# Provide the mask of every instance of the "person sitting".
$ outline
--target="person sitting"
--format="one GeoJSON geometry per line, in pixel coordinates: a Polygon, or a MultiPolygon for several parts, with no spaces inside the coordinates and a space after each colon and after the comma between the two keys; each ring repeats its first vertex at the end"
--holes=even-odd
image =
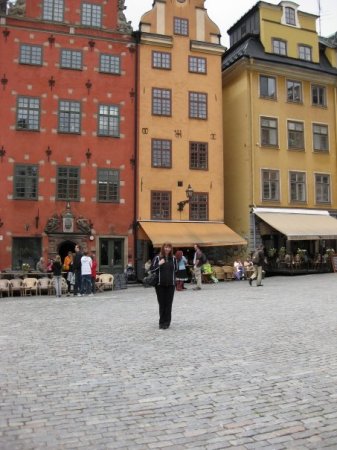
{"type": "Polygon", "coordinates": [[[36,271],[41,273],[45,273],[47,270],[44,262],[44,258],[42,256],[36,265],[36,271]]]}
{"type": "Polygon", "coordinates": [[[234,268],[234,275],[236,280],[240,281],[244,276],[244,268],[242,263],[240,259],[236,259],[234,262],[233,266],[234,268]]]}

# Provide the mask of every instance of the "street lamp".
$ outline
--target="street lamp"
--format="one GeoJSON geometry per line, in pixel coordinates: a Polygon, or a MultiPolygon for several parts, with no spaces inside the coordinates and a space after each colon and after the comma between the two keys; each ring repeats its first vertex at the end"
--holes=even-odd
{"type": "Polygon", "coordinates": [[[187,200],[181,201],[177,203],[178,207],[178,211],[181,212],[184,210],[185,205],[189,203],[193,196],[194,191],[190,184],[189,184],[185,192],[186,192],[186,194],[187,200]]]}

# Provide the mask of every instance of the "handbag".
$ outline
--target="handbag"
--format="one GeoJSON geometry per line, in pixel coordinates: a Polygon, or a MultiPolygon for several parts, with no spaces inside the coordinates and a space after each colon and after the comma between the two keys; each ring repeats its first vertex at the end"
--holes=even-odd
{"type": "Polygon", "coordinates": [[[149,272],[149,274],[145,277],[143,279],[143,283],[144,287],[156,287],[158,284],[159,280],[158,271],[156,270],[157,271],[149,272]]]}

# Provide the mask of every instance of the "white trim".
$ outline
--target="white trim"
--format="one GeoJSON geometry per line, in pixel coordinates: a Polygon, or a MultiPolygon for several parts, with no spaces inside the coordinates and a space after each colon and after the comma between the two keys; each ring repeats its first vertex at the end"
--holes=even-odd
{"type": "Polygon", "coordinates": [[[329,211],[325,210],[298,209],[280,208],[265,208],[255,207],[257,208],[253,208],[253,212],[258,214],[259,213],[271,213],[292,214],[311,215],[315,215],[330,216],[329,211]]]}

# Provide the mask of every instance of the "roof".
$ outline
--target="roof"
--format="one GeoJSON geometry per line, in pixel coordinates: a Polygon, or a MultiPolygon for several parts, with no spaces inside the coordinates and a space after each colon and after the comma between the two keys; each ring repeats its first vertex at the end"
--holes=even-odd
{"type": "Polygon", "coordinates": [[[227,50],[223,56],[222,65],[222,69],[223,71],[242,58],[252,58],[270,63],[274,63],[280,65],[286,65],[296,67],[303,69],[328,73],[336,76],[337,70],[332,67],[323,53],[320,54],[320,63],[315,63],[308,61],[301,60],[296,58],[292,58],[271,53],[266,53],[263,46],[260,41],[259,38],[253,35],[249,35],[244,40],[239,42],[227,50]]]}

